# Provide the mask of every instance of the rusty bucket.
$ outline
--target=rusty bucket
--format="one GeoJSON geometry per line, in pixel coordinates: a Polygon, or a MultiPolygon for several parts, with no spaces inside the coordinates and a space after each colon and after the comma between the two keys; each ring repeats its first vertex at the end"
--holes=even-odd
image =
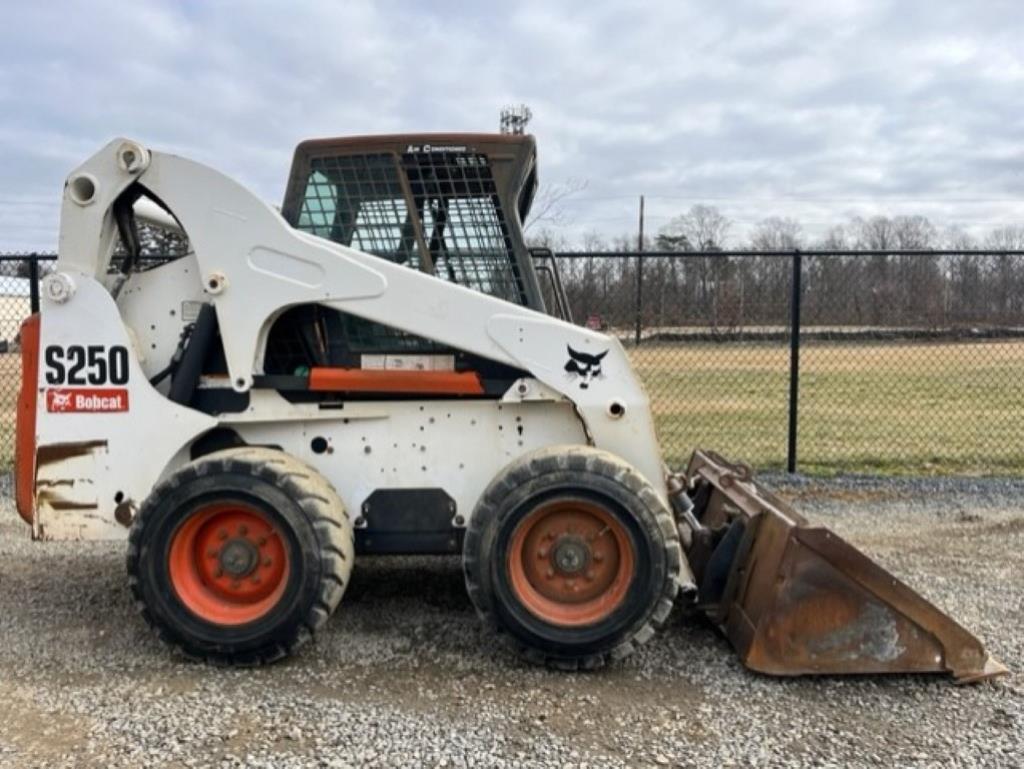
{"type": "Polygon", "coordinates": [[[747,667],[772,675],[902,673],[947,672],[960,683],[995,677],[1008,670],[987,653],[979,640],[948,616],[827,528],[813,527],[789,505],[753,479],[747,466],[734,464],[713,453],[698,451],[692,457],[686,475],[686,488],[678,487],[674,499],[684,543],[699,586],[698,607],[723,630],[747,667]]]}

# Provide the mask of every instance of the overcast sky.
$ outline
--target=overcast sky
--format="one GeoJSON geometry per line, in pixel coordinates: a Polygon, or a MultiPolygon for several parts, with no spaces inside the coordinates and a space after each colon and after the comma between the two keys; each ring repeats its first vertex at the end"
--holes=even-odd
{"type": "Polygon", "coordinates": [[[650,230],[698,201],[715,205],[737,222],[736,241],[750,224],[772,214],[797,217],[811,236],[853,214],[918,213],[980,233],[993,226],[1024,223],[1024,14],[1019,1],[868,0],[649,3],[647,10],[596,0],[565,2],[466,3],[360,2],[217,3],[132,1],[87,3],[7,2],[0,40],[0,250],[54,248],[61,186],[67,172],[113,136],[124,135],[207,162],[239,179],[271,202],[280,202],[294,144],[306,137],[381,132],[496,129],[500,106],[528,102],[539,144],[542,184],[586,179],[587,187],[568,202],[571,238],[589,230],[614,235],[635,229],[637,194],[647,194],[650,230]]]}

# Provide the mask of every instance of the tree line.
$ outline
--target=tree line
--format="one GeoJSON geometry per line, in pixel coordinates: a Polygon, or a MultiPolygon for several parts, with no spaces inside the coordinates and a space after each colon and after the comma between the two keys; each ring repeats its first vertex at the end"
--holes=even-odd
{"type": "MultiPolygon", "coordinates": [[[[999,227],[979,239],[957,228],[941,229],[923,216],[853,218],[845,224],[830,228],[821,239],[807,239],[798,220],[776,217],[763,220],[741,242],[729,239],[734,224],[714,206],[696,205],[644,240],[644,250],[680,254],[642,258],[640,315],[646,328],[705,327],[716,331],[787,324],[793,273],[791,256],[731,256],[722,252],[731,246],[743,251],[803,251],[803,322],[808,325],[842,327],[936,329],[1024,327],[1024,255],[967,252],[1024,249],[1024,225],[999,227]],[[950,255],[877,255],[827,256],[814,251],[952,250],[965,252],[950,255]]],[[[601,257],[593,252],[636,251],[637,236],[604,237],[586,233],[578,243],[570,243],[555,230],[542,228],[529,234],[530,243],[564,253],[559,266],[575,319],[628,328],[635,320],[637,305],[637,258],[601,257]]]]}
{"type": "MultiPolygon", "coordinates": [[[[814,240],[806,238],[798,220],[770,216],[755,226],[745,239],[731,239],[734,223],[713,206],[695,205],[644,240],[644,250],[679,254],[642,258],[640,316],[647,329],[694,327],[728,331],[759,326],[784,326],[788,321],[793,270],[790,256],[728,256],[726,248],[756,251],[803,250],[803,323],[818,326],[927,329],[1024,328],[1024,255],[990,253],[1005,250],[1024,250],[1024,225],[998,227],[979,239],[957,228],[941,229],[924,216],[854,218],[814,240]],[[880,255],[826,256],[814,251],[888,251],[935,249],[961,251],[950,255],[880,255]]],[[[528,243],[564,254],[559,266],[574,317],[617,328],[631,328],[637,316],[637,259],[599,256],[604,251],[636,252],[637,240],[632,234],[609,238],[588,232],[575,244],[560,235],[557,198],[538,223],[546,226],[528,229],[528,243]]],[[[188,244],[172,232],[142,224],[139,233],[143,254],[181,255],[188,244]]],[[[27,260],[0,261],[0,275],[27,277],[27,260]]]]}

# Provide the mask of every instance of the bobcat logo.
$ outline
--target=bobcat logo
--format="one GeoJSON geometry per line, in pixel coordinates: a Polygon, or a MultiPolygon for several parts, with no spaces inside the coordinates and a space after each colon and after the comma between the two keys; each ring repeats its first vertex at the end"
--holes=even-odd
{"type": "Polygon", "coordinates": [[[570,346],[566,346],[570,357],[564,367],[570,378],[580,377],[579,387],[587,390],[592,380],[603,378],[601,363],[602,359],[608,354],[608,349],[595,355],[576,351],[570,346]]]}
{"type": "Polygon", "coordinates": [[[55,391],[50,391],[50,411],[58,412],[70,410],[72,393],[55,391]]]}

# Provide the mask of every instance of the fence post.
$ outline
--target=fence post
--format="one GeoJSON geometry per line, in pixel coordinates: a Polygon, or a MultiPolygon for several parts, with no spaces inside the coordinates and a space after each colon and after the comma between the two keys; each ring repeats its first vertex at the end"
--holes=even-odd
{"type": "Polygon", "coordinates": [[[799,249],[793,249],[790,309],[790,363],[787,461],[787,472],[796,473],[797,459],[799,375],[799,362],[801,327],[802,269],[802,255],[799,249]]]}
{"type": "Polygon", "coordinates": [[[37,253],[33,253],[28,256],[29,261],[30,303],[30,310],[33,314],[39,312],[39,262],[37,253]]]}
{"type": "Polygon", "coordinates": [[[641,342],[642,326],[642,285],[644,238],[644,196],[641,195],[639,201],[639,223],[637,253],[637,269],[635,303],[635,345],[639,346],[641,342]]]}

